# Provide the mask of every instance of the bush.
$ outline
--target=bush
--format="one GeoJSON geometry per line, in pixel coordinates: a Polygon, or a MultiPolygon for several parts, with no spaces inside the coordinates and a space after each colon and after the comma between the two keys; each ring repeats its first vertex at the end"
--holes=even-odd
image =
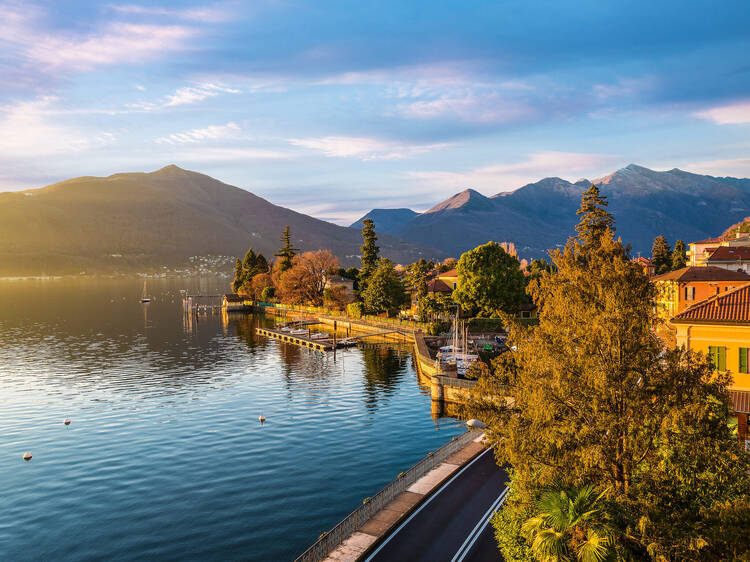
{"type": "Polygon", "coordinates": [[[275,295],[275,291],[274,287],[265,287],[261,292],[260,296],[261,300],[267,302],[273,299],[275,295]]]}
{"type": "Polygon", "coordinates": [[[361,318],[363,314],[363,308],[362,303],[358,302],[354,302],[347,305],[346,309],[348,316],[355,318],[361,318]]]}
{"type": "Polygon", "coordinates": [[[491,522],[494,528],[494,534],[498,547],[503,559],[507,562],[531,562],[535,560],[526,541],[521,535],[521,528],[524,522],[533,515],[531,510],[521,508],[517,505],[512,488],[509,492],[505,503],[501,510],[493,516],[491,522]]]}
{"type": "Polygon", "coordinates": [[[506,323],[502,318],[472,318],[468,324],[469,330],[475,332],[496,332],[503,331],[506,323]]]}

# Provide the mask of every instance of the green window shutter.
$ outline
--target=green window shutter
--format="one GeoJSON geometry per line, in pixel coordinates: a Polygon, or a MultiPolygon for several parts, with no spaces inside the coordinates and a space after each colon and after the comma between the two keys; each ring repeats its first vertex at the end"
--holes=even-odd
{"type": "Polygon", "coordinates": [[[742,346],[739,350],[739,373],[748,373],[748,348],[742,348],[742,346]]]}
{"type": "Polygon", "coordinates": [[[709,346],[708,356],[714,368],[714,369],[718,369],[718,348],[715,346],[709,346]]]}
{"type": "Polygon", "coordinates": [[[718,347],[718,370],[722,371],[726,371],[726,347],[718,347]]]}

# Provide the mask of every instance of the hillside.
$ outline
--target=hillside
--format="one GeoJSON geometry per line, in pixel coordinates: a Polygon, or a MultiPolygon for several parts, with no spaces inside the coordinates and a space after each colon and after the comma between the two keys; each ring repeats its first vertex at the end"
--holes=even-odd
{"type": "Polygon", "coordinates": [[[397,209],[374,209],[350,225],[351,228],[361,229],[363,225],[363,221],[368,218],[373,220],[376,225],[377,231],[383,233],[389,233],[404,224],[418,215],[418,213],[408,208],[399,208],[397,209]]]}
{"type": "MultiPolygon", "coordinates": [[[[468,188],[389,232],[395,236],[418,243],[430,244],[454,256],[489,240],[514,242],[522,257],[545,257],[547,249],[561,246],[573,232],[581,194],[592,183],[585,179],[572,183],[559,178],[547,178],[515,190],[488,197],[468,188]]],[[[750,179],[722,178],[690,173],[677,169],[661,172],[631,164],[605,177],[593,180],[608,198],[610,210],[616,218],[618,235],[633,245],[633,251],[649,255],[654,236],[662,233],[673,243],[678,237],[688,241],[711,237],[725,230],[728,224],[740,221],[750,213],[750,179]]]]}
{"type": "MultiPolygon", "coordinates": [[[[185,264],[189,256],[212,255],[242,256],[249,245],[269,257],[279,248],[278,239],[285,225],[290,225],[294,245],[303,250],[330,249],[346,265],[357,265],[361,235],[357,230],[332,224],[273,204],[242,189],[225,184],[208,176],[172,166],[150,173],[120,173],[105,178],[82,177],[65,181],[39,189],[20,192],[0,193],[0,275],[45,274],[129,271],[185,264]]],[[[443,257],[442,252],[381,234],[378,242],[382,254],[405,264],[420,257],[443,257]]]]}

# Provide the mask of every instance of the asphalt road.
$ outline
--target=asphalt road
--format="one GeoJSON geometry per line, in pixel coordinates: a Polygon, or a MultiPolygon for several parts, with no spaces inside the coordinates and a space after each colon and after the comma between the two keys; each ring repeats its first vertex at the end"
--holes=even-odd
{"type": "Polygon", "coordinates": [[[504,470],[497,466],[491,450],[486,450],[446,483],[389,536],[380,545],[366,560],[376,562],[424,562],[498,561],[502,559],[494,542],[492,527],[488,522],[489,517],[504,499],[508,478],[504,470]]]}

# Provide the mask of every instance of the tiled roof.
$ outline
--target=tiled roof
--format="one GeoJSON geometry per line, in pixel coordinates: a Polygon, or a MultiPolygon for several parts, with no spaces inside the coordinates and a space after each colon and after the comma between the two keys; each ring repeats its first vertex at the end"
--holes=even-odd
{"type": "Polygon", "coordinates": [[[738,413],[750,413],[750,392],[746,391],[736,390],[730,390],[729,392],[733,410],[738,413]]]}
{"type": "Polygon", "coordinates": [[[244,298],[241,296],[237,294],[232,293],[230,294],[225,294],[224,297],[225,298],[227,302],[243,302],[244,298]]]}
{"type": "Polygon", "coordinates": [[[688,282],[711,281],[741,281],[746,280],[750,283],[750,276],[744,273],[730,270],[714,266],[689,266],[684,268],[654,277],[653,281],[671,281],[688,282]]]}
{"type": "Polygon", "coordinates": [[[727,323],[750,324],[750,283],[715,296],[689,308],[672,318],[672,323],[712,322],[727,323]]]}
{"type": "Polygon", "coordinates": [[[725,246],[720,246],[714,251],[708,259],[708,262],[726,261],[731,262],[741,260],[750,260],[750,246],[739,246],[735,247],[725,246]]]}
{"type": "Polygon", "coordinates": [[[438,277],[457,277],[457,271],[455,268],[450,270],[443,273],[438,274],[438,277]]]}
{"type": "Polygon", "coordinates": [[[428,292],[438,293],[445,292],[450,293],[454,290],[444,282],[438,279],[434,279],[427,283],[427,288],[428,292]]]}
{"type": "Polygon", "coordinates": [[[638,257],[631,260],[642,266],[648,266],[652,265],[652,261],[647,258],[643,257],[638,257]]]}

